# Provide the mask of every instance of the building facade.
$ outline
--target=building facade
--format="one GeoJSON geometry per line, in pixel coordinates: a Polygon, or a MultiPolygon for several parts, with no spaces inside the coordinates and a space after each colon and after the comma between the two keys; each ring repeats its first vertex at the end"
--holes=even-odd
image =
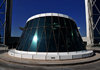
{"type": "Polygon", "coordinates": [[[8,38],[12,37],[11,36],[11,24],[12,20],[11,22],[12,18],[11,20],[12,16],[12,0],[0,0],[0,44],[7,44],[8,42],[8,38]]]}
{"type": "Polygon", "coordinates": [[[78,51],[85,50],[85,47],[83,46],[83,42],[79,33],[75,22],[70,18],[64,15],[56,13],[47,13],[43,14],[40,14],[32,17],[28,20],[22,35],[21,40],[18,47],[17,46],[17,50],[25,51],[40,52],[65,52],[78,51]]]}
{"type": "Polygon", "coordinates": [[[100,44],[100,0],[85,0],[86,14],[86,21],[87,35],[87,44],[90,45],[100,44]]]}
{"type": "Polygon", "coordinates": [[[22,58],[32,59],[47,60],[59,60],[72,59],[88,57],[92,55],[93,55],[93,51],[87,51],[77,28],[77,26],[73,19],[66,15],[57,13],[41,13],[43,14],[38,14],[33,16],[28,19],[26,25],[24,29],[20,40],[17,48],[15,49],[9,50],[8,54],[11,56],[22,58]]]}

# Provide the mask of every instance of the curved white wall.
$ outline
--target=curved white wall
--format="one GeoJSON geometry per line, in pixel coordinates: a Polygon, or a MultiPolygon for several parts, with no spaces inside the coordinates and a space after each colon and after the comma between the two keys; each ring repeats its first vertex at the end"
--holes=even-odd
{"type": "Polygon", "coordinates": [[[34,52],[30,52],[20,51],[13,49],[11,50],[7,53],[11,56],[17,57],[20,58],[32,59],[45,60],[61,60],[72,59],[81,58],[88,57],[93,55],[93,51],[89,51],[83,50],[85,51],[70,52],[58,52],[60,53],[54,52],[48,52],[50,53],[42,52],[36,52],[38,53],[34,52]]]}

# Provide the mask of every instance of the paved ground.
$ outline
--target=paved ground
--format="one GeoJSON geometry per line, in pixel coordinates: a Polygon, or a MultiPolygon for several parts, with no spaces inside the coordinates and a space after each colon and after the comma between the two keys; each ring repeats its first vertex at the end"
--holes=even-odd
{"type": "Polygon", "coordinates": [[[68,66],[32,66],[22,65],[10,63],[6,63],[5,61],[5,63],[1,61],[0,62],[0,70],[100,70],[100,61],[98,61],[91,63],[78,65],[68,66]]]}
{"type": "Polygon", "coordinates": [[[47,61],[49,60],[44,61],[46,60],[38,60],[28,59],[18,58],[11,56],[9,56],[7,52],[0,54],[0,59],[4,61],[15,63],[22,64],[30,65],[39,66],[59,66],[63,65],[61,66],[66,65],[72,65],[81,64],[93,62],[99,60],[100,60],[100,54],[99,53],[95,53],[95,55],[90,57],[81,59],[68,60],[64,60],[58,61],[60,60],[53,61],[55,60],[49,61],[51,60],[47,61]]]}
{"type": "MultiPolygon", "coordinates": [[[[100,70],[100,60],[94,62],[83,64],[75,65],[71,65],[57,66],[40,66],[28,65],[20,64],[8,62],[1,60],[0,61],[0,70],[100,70]]],[[[100,53],[100,48],[96,47],[98,48],[92,48],[90,49],[95,49],[95,52],[100,53]]],[[[7,51],[5,51],[4,49],[4,51],[0,51],[1,54],[7,51]]]]}

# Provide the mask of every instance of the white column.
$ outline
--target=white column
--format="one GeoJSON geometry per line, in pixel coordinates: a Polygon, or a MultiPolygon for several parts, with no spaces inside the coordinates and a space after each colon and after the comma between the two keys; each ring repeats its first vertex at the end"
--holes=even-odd
{"type": "Polygon", "coordinates": [[[86,33],[87,37],[87,45],[92,45],[93,43],[93,30],[92,25],[93,27],[92,22],[93,24],[91,16],[92,11],[90,9],[89,4],[89,0],[85,0],[85,4],[86,16],[86,31],[87,35],[86,33]]]}

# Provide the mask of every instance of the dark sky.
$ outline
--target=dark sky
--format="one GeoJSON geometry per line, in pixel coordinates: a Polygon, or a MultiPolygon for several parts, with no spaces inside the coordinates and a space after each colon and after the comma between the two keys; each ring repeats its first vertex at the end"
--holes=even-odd
{"type": "Polygon", "coordinates": [[[41,13],[48,13],[52,12],[53,13],[61,13],[67,15],[71,17],[75,20],[78,27],[80,27],[80,30],[81,36],[86,36],[86,27],[85,12],[85,4],[84,0],[13,0],[13,4],[12,19],[12,36],[17,36],[15,37],[21,36],[22,31],[18,28],[20,27],[24,27],[28,18],[34,15],[41,13]]]}

